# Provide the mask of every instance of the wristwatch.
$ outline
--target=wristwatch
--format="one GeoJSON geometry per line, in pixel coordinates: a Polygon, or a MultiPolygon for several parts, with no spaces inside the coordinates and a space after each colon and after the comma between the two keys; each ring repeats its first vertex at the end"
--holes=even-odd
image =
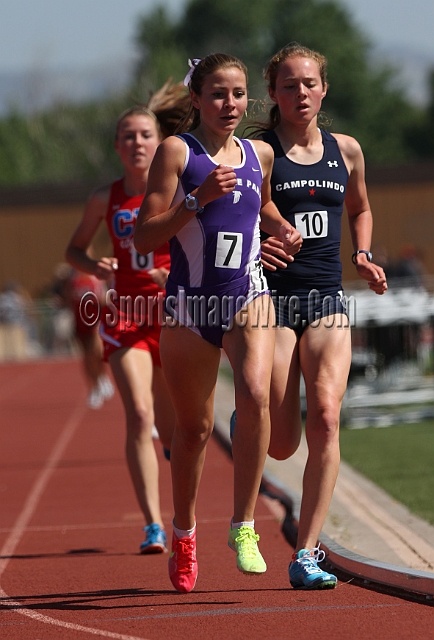
{"type": "Polygon", "coordinates": [[[204,207],[200,207],[199,204],[198,199],[190,194],[188,194],[185,199],[185,205],[187,209],[191,211],[195,211],[199,213],[201,213],[204,211],[204,207]]]}
{"type": "Polygon", "coordinates": [[[372,254],[370,251],[364,250],[356,250],[352,255],[352,260],[353,264],[357,264],[356,262],[356,258],[358,254],[362,253],[366,255],[367,257],[368,262],[372,262],[372,254]]]}

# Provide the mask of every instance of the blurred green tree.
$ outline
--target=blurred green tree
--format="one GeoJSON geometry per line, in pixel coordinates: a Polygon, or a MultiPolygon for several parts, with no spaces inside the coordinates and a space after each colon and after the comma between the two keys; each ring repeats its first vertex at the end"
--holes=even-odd
{"type": "Polygon", "coordinates": [[[123,97],[100,103],[90,103],[82,105],[59,104],[48,110],[27,117],[15,111],[0,120],[0,186],[9,187],[28,184],[44,184],[79,181],[90,182],[112,178],[120,173],[121,167],[114,149],[114,124],[118,115],[131,101],[123,97]]]}
{"type": "Polygon", "coordinates": [[[371,43],[353,23],[349,12],[334,0],[247,0],[220,0],[214,3],[207,0],[191,0],[176,23],[170,21],[164,8],[159,8],[139,21],[137,41],[140,58],[137,79],[158,84],[163,82],[169,71],[175,80],[181,80],[187,71],[187,57],[202,57],[211,52],[222,51],[238,56],[245,62],[249,70],[250,96],[256,99],[266,97],[266,89],[261,73],[270,58],[279,48],[290,42],[295,41],[322,52],[328,58],[329,92],[322,106],[332,122],[330,129],[355,136],[362,145],[368,164],[393,164],[407,162],[418,157],[417,149],[408,142],[408,125],[420,117],[418,108],[409,103],[400,87],[397,72],[386,64],[370,63],[371,43]]]}
{"type": "Polygon", "coordinates": [[[113,145],[114,123],[121,110],[135,102],[148,102],[151,93],[163,84],[168,77],[181,81],[188,70],[187,58],[202,57],[211,52],[222,51],[238,56],[248,65],[250,98],[265,104],[269,103],[262,72],[271,56],[285,44],[295,41],[322,52],[328,59],[329,92],[323,103],[323,109],[331,123],[327,129],[353,135],[361,143],[368,165],[393,165],[434,158],[434,69],[430,77],[431,99],[428,108],[418,107],[410,103],[400,85],[399,70],[372,59],[370,42],[353,22],[350,13],[336,0],[195,0],[189,0],[179,17],[174,17],[162,6],[138,19],[136,35],[138,62],[128,91],[114,98],[82,104],[58,104],[42,112],[27,116],[15,110],[0,120],[0,186],[85,181],[94,183],[115,177],[121,169],[113,145]]]}
{"type": "Polygon", "coordinates": [[[426,109],[421,111],[418,118],[415,118],[406,129],[406,138],[408,146],[416,157],[427,160],[434,159],[434,67],[429,72],[428,82],[429,96],[429,103],[426,109]]]}

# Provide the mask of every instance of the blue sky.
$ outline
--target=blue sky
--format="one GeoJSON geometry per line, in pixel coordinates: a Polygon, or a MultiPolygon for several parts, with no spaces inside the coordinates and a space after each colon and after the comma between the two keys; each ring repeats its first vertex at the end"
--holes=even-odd
{"type": "Polygon", "coordinates": [[[35,66],[59,67],[96,65],[122,57],[130,57],[134,52],[134,38],[137,16],[146,13],[159,3],[180,10],[183,4],[180,0],[164,0],[160,3],[155,0],[0,0],[0,72],[19,71],[26,71],[35,66]]]}
{"type": "MultiPolygon", "coordinates": [[[[158,4],[163,4],[176,13],[182,10],[185,0],[99,0],[0,0],[0,73],[17,73],[73,67],[87,68],[104,64],[130,60],[134,57],[134,36],[137,17],[146,13],[158,4]]],[[[397,66],[406,65],[405,73],[415,92],[420,90],[423,74],[430,63],[434,66],[434,0],[414,0],[404,2],[397,0],[340,0],[350,11],[357,22],[376,45],[377,54],[386,53],[397,66]]]]}
{"type": "MultiPolygon", "coordinates": [[[[27,70],[37,63],[53,66],[98,64],[117,57],[134,55],[134,27],[137,16],[146,12],[158,4],[157,0],[0,0],[0,71],[27,70]]],[[[397,0],[341,0],[342,4],[349,8],[359,23],[377,43],[388,46],[399,45],[430,56],[434,59],[434,0],[414,0],[401,2],[397,0]]],[[[184,0],[163,0],[163,4],[180,12],[184,0]]]]}
{"type": "Polygon", "coordinates": [[[434,0],[340,0],[342,4],[350,10],[359,25],[380,45],[403,47],[411,49],[416,53],[428,54],[434,62],[434,40],[433,36],[434,24],[434,0]]]}

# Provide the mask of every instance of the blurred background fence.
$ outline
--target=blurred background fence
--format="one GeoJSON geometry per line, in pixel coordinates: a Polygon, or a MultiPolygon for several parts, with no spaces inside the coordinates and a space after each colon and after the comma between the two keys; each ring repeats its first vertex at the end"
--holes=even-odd
{"type": "Polygon", "coordinates": [[[72,355],[78,351],[74,336],[74,318],[72,313],[69,309],[60,307],[55,297],[31,301],[15,298],[14,305],[8,304],[7,309],[4,302],[5,293],[1,293],[0,298],[0,362],[21,361],[31,359],[72,355]]]}
{"type": "MultiPolygon", "coordinates": [[[[424,276],[423,285],[417,285],[410,279],[391,279],[388,293],[379,297],[369,290],[363,281],[348,282],[345,287],[345,294],[348,300],[349,320],[351,325],[353,353],[350,375],[350,386],[375,384],[376,388],[393,386],[397,379],[399,369],[408,382],[409,371],[416,377],[420,386],[420,377],[425,377],[431,386],[434,369],[434,276],[424,276]],[[391,370],[394,374],[389,381],[391,370]]],[[[45,292],[43,297],[30,298],[20,291],[18,285],[9,282],[0,294],[0,361],[15,360],[73,354],[77,351],[74,339],[74,317],[70,310],[64,306],[55,292],[55,284],[45,292]]]]}

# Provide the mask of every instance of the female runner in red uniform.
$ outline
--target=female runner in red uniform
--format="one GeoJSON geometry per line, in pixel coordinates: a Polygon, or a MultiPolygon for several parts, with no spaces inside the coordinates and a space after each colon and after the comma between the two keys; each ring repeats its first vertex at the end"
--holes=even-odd
{"type": "Polygon", "coordinates": [[[97,189],[87,203],[82,220],[71,239],[66,252],[67,259],[73,266],[102,280],[113,281],[107,295],[108,307],[101,320],[101,333],[104,344],[104,354],[109,363],[125,409],[127,433],[126,444],[126,457],[137,498],[147,524],[144,529],[146,536],[140,548],[141,553],[157,553],[166,551],[166,538],[160,510],[158,479],[158,462],[152,439],[153,425],[157,427],[163,446],[170,449],[175,416],[167,391],[159,356],[160,326],[157,307],[162,304],[169,267],[169,253],[168,244],[142,257],[134,248],[132,241],[137,214],[146,190],[149,167],[160,141],[182,115],[186,101],[183,86],[167,84],[152,97],[149,107],[135,106],[122,113],[117,122],[115,147],[124,168],[124,176],[110,185],[97,189]],[[113,256],[93,260],[89,255],[88,250],[99,226],[105,218],[113,243],[113,256]]]}
{"type": "Polygon", "coordinates": [[[81,302],[84,296],[90,296],[104,304],[106,289],[103,282],[92,275],[81,272],[68,266],[68,272],[64,279],[59,283],[57,292],[62,301],[73,313],[75,336],[81,348],[83,369],[89,390],[87,401],[88,406],[93,409],[98,409],[103,406],[104,401],[110,399],[114,393],[114,388],[106,371],[107,366],[103,360],[103,347],[99,331],[99,323],[90,324],[83,319],[81,311],[81,302]]]}

